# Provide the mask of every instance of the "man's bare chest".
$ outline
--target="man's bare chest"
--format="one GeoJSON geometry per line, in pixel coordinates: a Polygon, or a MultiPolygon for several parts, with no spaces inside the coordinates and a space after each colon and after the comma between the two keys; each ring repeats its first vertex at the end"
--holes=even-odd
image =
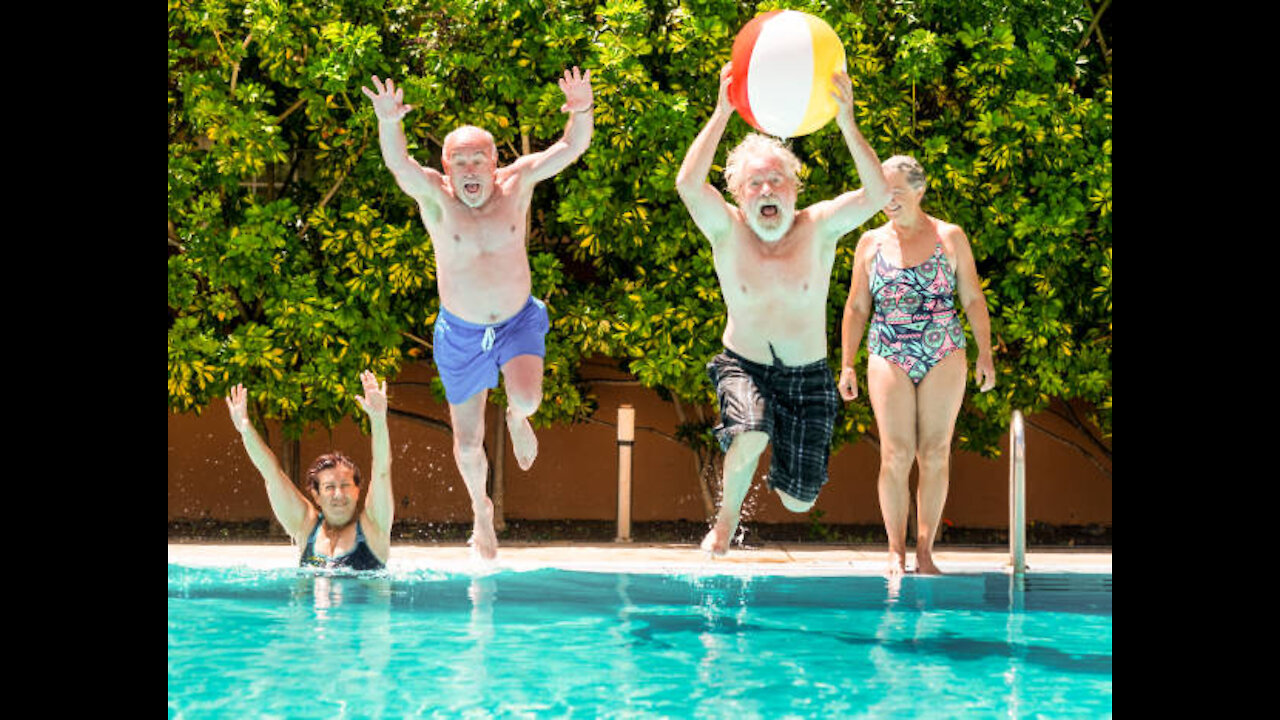
{"type": "Polygon", "coordinates": [[[751,248],[742,248],[718,260],[719,270],[726,295],[732,294],[741,301],[752,303],[764,303],[807,304],[811,301],[823,301],[827,292],[831,264],[810,246],[806,245],[783,253],[769,253],[753,252],[751,248]]]}
{"type": "Polygon", "coordinates": [[[504,255],[523,250],[525,241],[525,215],[509,203],[504,203],[503,207],[488,208],[486,212],[478,213],[465,211],[448,214],[437,223],[426,223],[437,254],[449,258],[463,260],[481,258],[494,255],[504,255]]]}

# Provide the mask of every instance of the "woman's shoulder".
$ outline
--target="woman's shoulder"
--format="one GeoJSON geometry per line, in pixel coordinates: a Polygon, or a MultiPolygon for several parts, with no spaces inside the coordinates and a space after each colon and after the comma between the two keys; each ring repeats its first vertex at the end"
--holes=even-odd
{"type": "Polygon", "coordinates": [[[949,239],[957,236],[964,237],[964,232],[960,226],[946,220],[929,215],[930,219],[934,224],[937,234],[944,239],[949,239]]]}
{"type": "Polygon", "coordinates": [[[866,230],[860,237],[857,244],[856,253],[868,252],[873,253],[878,250],[886,235],[886,231],[888,223],[866,230]]]}

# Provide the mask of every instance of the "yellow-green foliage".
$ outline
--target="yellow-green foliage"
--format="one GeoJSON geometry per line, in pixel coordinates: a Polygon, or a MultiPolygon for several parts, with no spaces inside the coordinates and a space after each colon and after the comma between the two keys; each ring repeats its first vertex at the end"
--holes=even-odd
{"type": "MultiPolygon", "coordinates": [[[[709,249],[674,192],[674,177],[686,150],[715,105],[719,68],[728,60],[734,35],[755,13],[783,6],[822,16],[845,42],[861,128],[881,157],[911,153],[930,174],[925,210],[962,226],[972,242],[991,313],[1000,386],[989,394],[969,393],[957,433],[964,447],[993,453],[1011,409],[1038,410],[1054,398],[1083,400],[1108,438],[1111,430],[1111,71],[1090,31],[1090,4],[1060,0],[830,3],[825,2],[452,0],[314,2],[310,0],[169,1],[169,405],[176,410],[200,409],[241,381],[254,391],[257,414],[285,419],[289,431],[359,413],[352,399],[360,369],[393,376],[408,357],[426,358],[422,345],[439,310],[430,243],[413,203],[382,166],[373,111],[359,89],[373,74],[398,80],[415,109],[405,120],[411,154],[438,168],[441,138],[460,123],[479,124],[495,134],[501,163],[554,142],[565,127],[556,80],[572,64],[593,70],[596,132],[590,149],[579,161],[535,191],[529,247],[536,295],[547,300],[553,318],[541,423],[581,419],[595,410],[580,369],[583,356],[609,355],[644,384],[693,404],[714,400],[702,366],[719,347],[725,314],[709,249]],[[242,186],[273,165],[284,184],[256,192],[242,186]]],[[[803,205],[858,187],[856,172],[836,126],[791,141],[805,165],[803,205]]],[[[835,349],[858,231],[843,239],[832,280],[828,319],[830,345],[835,349]]],[[[850,403],[836,442],[854,441],[873,424],[866,402],[850,403]]],[[[721,145],[718,163],[749,127],[735,116],[721,145]]],[[[683,437],[706,441],[704,428],[681,431],[683,437]]]]}

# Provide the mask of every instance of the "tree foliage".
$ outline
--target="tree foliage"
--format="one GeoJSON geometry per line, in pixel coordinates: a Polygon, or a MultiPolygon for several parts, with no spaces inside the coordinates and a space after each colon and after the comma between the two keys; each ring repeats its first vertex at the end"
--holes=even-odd
{"type": "MultiPolygon", "coordinates": [[[[728,60],[735,32],[756,14],[785,4],[734,0],[170,0],[168,37],[169,408],[199,411],[239,381],[252,390],[257,417],[279,418],[294,437],[308,425],[362,417],[352,400],[362,368],[393,377],[404,362],[427,362],[429,329],[439,309],[431,244],[414,206],[381,163],[373,111],[358,89],[373,75],[396,78],[414,109],[404,121],[411,154],[438,168],[441,138],[460,123],[475,123],[494,133],[502,165],[556,141],[565,127],[556,80],[571,65],[592,69],[596,130],[588,153],[535,191],[528,238],[535,290],[552,312],[540,425],[586,419],[596,406],[581,369],[584,357],[607,356],[645,385],[695,410],[681,437],[708,446],[715,395],[702,367],[719,348],[725,312],[708,246],[674,192],[674,176],[688,147],[715,105],[719,68],[728,60]]],[[[880,155],[913,154],[930,174],[925,210],[964,227],[973,245],[991,314],[1000,385],[991,394],[968,393],[957,433],[961,447],[994,454],[1011,409],[1042,410],[1054,399],[1083,402],[1106,438],[1111,435],[1111,87],[1109,22],[1093,24],[1092,7],[1081,0],[948,0],[842,3],[795,0],[784,5],[823,17],[844,41],[862,130],[880,155]]],[[[802,206],[858,187],[853,162],[834,123],[790,143],[805,164],[802,206]]],[[[830,289],[827,328],[836,349],[857,231],[842,240],[830,289]]],[[[835,442],[854,442],[875,426],[869,405],[849,403],[835,442]]],[[[750,128],[735,115],[717,155],[718,161],[750,128]]]]}

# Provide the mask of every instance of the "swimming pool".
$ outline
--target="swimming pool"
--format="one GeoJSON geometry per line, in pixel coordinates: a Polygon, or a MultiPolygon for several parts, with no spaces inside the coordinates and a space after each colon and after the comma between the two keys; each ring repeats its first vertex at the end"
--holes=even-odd
{"type": "Polygon", "coordinates": [[[168,565],[168,705],[170,718],[638,717],[689,718],[879,717],[1106,717],[1112,710],[1112,576],[1074,573],[1031,575],[1024,590],[1012,588],[1010,575],[989,572],[931,577],[908,576],[893,584],[879,576],[802,576],[583,572],[559,569],[499,570],[483,574],[423,569],[395,570],[376,577],[329,576],[305,569],[189,566],[168,565]]]}

